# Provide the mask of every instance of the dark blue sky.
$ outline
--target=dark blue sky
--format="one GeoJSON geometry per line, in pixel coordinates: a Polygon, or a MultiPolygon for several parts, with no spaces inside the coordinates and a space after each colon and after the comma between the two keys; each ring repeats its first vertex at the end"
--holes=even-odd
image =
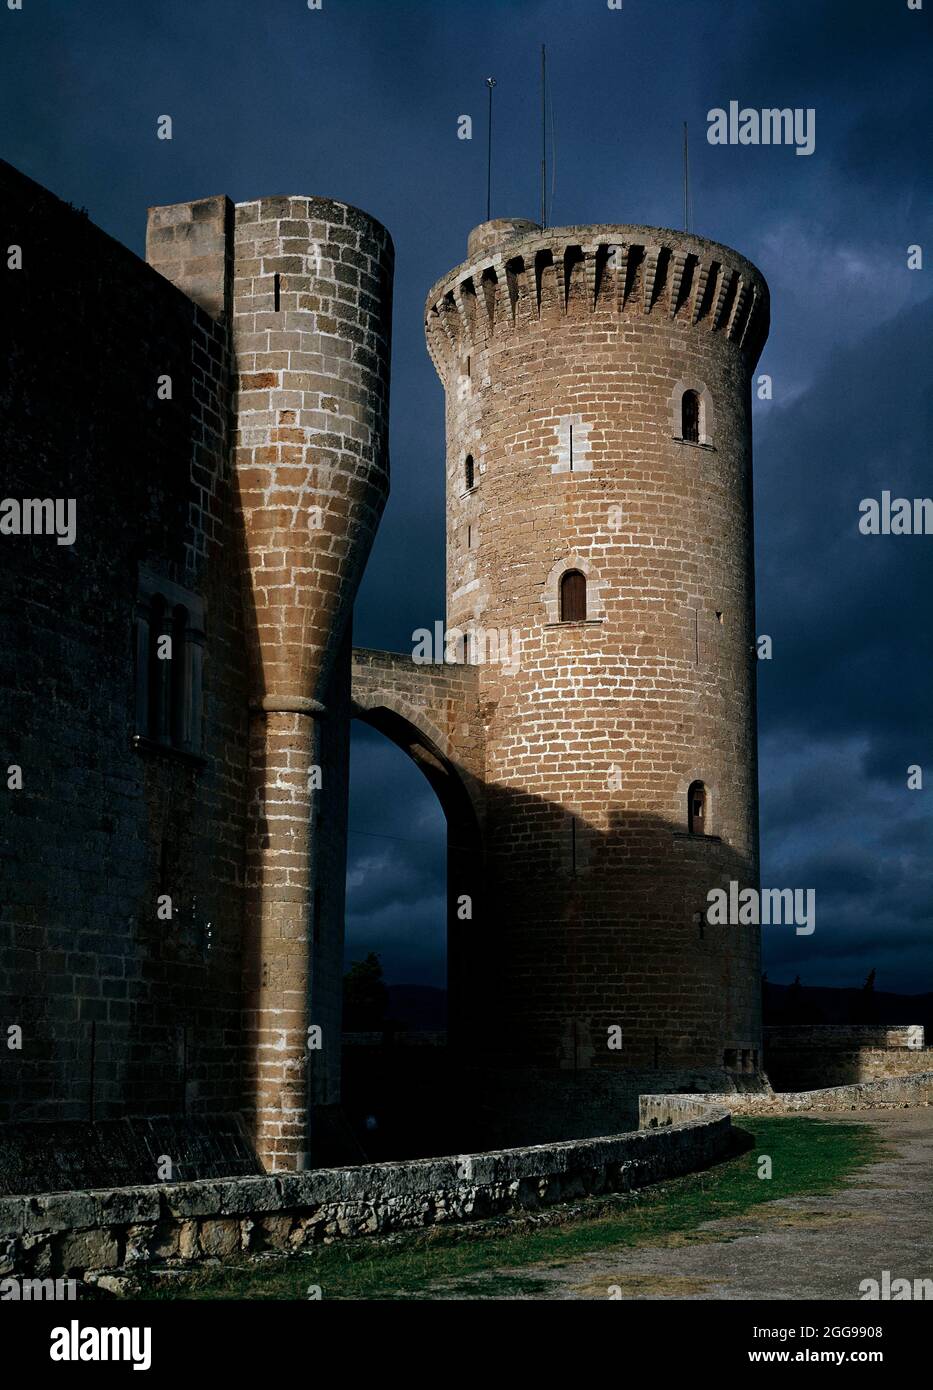
{"type": "MultiPolygon", "coordinates": [[[[755,403],[759,631],[773,636],[774,660],[759,666],[763,882],[817,889],[817,933],[806,939],[776,928],[765,930],[765,961],[771,979],[857,985],[874,965],[879,989],[933,989],[933,702],[932,537],[862,537],[857,530],[859,500],[881,494],[930,496],[930,354],[933,337],[931,178],[933,0],[916,13],[902,0],[626,0],[620,13],[598,0],[330,0],[314,12],[301,0],[25,0],[21,13],[0,6],[0,113],[4,156],[141,254],[147,207],[225,192],[238,201],[270,193],[322,194],[358,204],[388,225],[397,246],[392,419],[393,493],[357,607],[357,643],[409,651],[411,630],[443,617],[443,395],[423,346],[422,304],[432,282],[464,257],[467,231],[485,216],[485,75],[497,77],[493,215],[537,215],[539,43],[548,43],[556,123],[556,185],[550,221],[681,224],[681,122],[691,123],[693,230],[735,246],[762,269],[772,289],[773,330],[759,369],[774,377],[774,401],[755,403]],[[816,153],[802,158],[786,147],[712,147],[705,140],[707,111],[733,100],[743,105],[815,108],[816,153]],[[928,269],[907,270],[907,247],[923,244],[928,269]],[[923,765],[926,789],[907,791],[907,765],[923,765]],[[473,142],[455,138],[460,113],[474,116],[473,142]],[[156,117],[173,116],[174,140],[156,140],[156,117]]],[[[353,954],[380,948],[392,978],[432,982],[443,976],[443,823],[427,784],[392,746],[363,730],[354,762],[349,914],[353,954]]]]}

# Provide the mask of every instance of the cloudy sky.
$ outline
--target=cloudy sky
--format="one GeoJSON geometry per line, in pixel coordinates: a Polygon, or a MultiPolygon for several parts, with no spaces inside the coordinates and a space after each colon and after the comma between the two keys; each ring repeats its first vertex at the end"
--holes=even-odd
{"type": "MultiPolygon", "coordinates": [[[[297,0],[24,0],[21,12],[0,8],[0,123],[3,155],[141,254],[147,207],[225,192],[238,202],[268,193],[319,193],[359,205],[387,224],[397,245],[392,423],[393,492],[357,609],[358,644],[410,651],[412,630],[443,617],[443,397],[422,342],[423,297],[434,280],[464,257],[467,231],[485,217],[485,76],[497,77],[493,215],[537,215],[539,43],[548,43],[557,133],[552,223],[618,222],[681,225],[681,122],[691,125],[693,229],[738,248],[762,269],[772,289],[773,327],[759,370],[773,376],[773,401],[756,403],[758,630],[773,637],[774,659],[760,666],[762,882],[817,889],[817,932],[810,938],[765,931],[766,966],[771,979],[857,985],[876,966],[879,989],[933,989],[933,562],[933,537],[859,535],[857,506],[863,497],[931,495],[931,354],[933,339],[931,180],[933,2],[913,12],[904,0],[625,0],[619,12],[602,0],[324,0],[320,12],[297,0]],[[710,146],[705,139],[708,110],[729,104],[814,108],[817,147],[809,158],[785,148],[710,146]],[[476,122],[473,142],[455,138],[460,113],[476,122]],[[174,140],[156,140],[156,118],[173,116],[174,140]],[[908,270],[908,246],[923,244],[926,268],[908,270]],[[925,789],[907,790],[907,767],[922,765],[925,789]]],[[[350,877],[351,956],[379,949],[393,980],[443,982],[443,822],[431,791],[396,748],[364,729],[355,739],[350,877]]]]}

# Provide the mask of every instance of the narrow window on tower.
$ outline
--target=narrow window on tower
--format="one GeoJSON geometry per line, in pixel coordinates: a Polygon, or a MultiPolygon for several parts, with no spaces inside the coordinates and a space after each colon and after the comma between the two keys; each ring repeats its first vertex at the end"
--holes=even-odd
{"type": "Polygon", "coordinates": [[[275,312],[280,312],[280,274],[275,272],[274,279],[274,308],[275,312]]]}
{"type": "Polygon", "coordinates": [[[700,399],[698,393],[693,390],[686,390],[683,395],[681,405],[681,433],[683,441],[696,443],[700,443],[700,399]]]}
{"type": "Polygon", "coordinates": [[[471,490],[474,486],[475,477],[474,460],[472,455],[467,455],[464,464],[464,481],[466,490],[471,490]]]}
{"type": "Polygon", "coordinates": [[[560,622],[577,622],[586,620],[586,578],[579,570],[570,570],[563,575],[560,582],[560,622]]]}
{"type": "Polygon", "coordinates": [[[707,798],[706,789],[704,783],[696,780],[690,787],[688,793],[688,826],[690,834],[705,835],[707,798]]]}

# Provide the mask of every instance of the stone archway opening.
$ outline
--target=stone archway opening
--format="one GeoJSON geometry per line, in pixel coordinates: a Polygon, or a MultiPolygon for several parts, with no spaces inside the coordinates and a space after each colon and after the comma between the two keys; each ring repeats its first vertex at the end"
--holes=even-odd
{"type": "Polygon", "coordinates": [[[351,706],[355,727],[351,745],[350,816],[342,1053],[342,1110],[368,1159],[375,1161],[436,1155],[456,1149],[461,1118],[448,1100],[456,1093],[451,1081],[456,1047],[459,937],[469,934],[480,853],[479,823],[467,784],[421,711],[402,712],[377,698],[351,706]],[[353,814],[370,777],[374,793],[360,819],[353,814]],[[434,795],[425,801],[411,775],[417,769],[434,795]],[[376,893],[371,879],[384,875],[376,893]]]}

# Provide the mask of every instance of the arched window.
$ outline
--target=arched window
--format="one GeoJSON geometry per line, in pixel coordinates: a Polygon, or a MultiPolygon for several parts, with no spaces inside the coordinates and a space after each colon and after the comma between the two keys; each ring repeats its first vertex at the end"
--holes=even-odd
{"type": "Polygon", "coordinates": [[[705,834],[707,802],[707,795],[704,783],[700,781],[694,781],[688,791],[688,827],[691,834],[705,834]]]}
{"type": "Polygon", "coordinates": [[[560,622],[582,621],[586,619],[586,577],[578,570],[570,570],[563,575],[560,582],[560,622]]]}
{"type": "Polygon", "coordinates": [[[472,455],[467,455],[464,464],[464,475],[465,487],[468,491],[474,487],[474,460],[472,455]]]}
{"type": "Polygon", "coordinates": [[[683,393],[681,405],[681,433],[683,441],[700,443],[700,398],[696,391],[688,390],[683,393]]]}

